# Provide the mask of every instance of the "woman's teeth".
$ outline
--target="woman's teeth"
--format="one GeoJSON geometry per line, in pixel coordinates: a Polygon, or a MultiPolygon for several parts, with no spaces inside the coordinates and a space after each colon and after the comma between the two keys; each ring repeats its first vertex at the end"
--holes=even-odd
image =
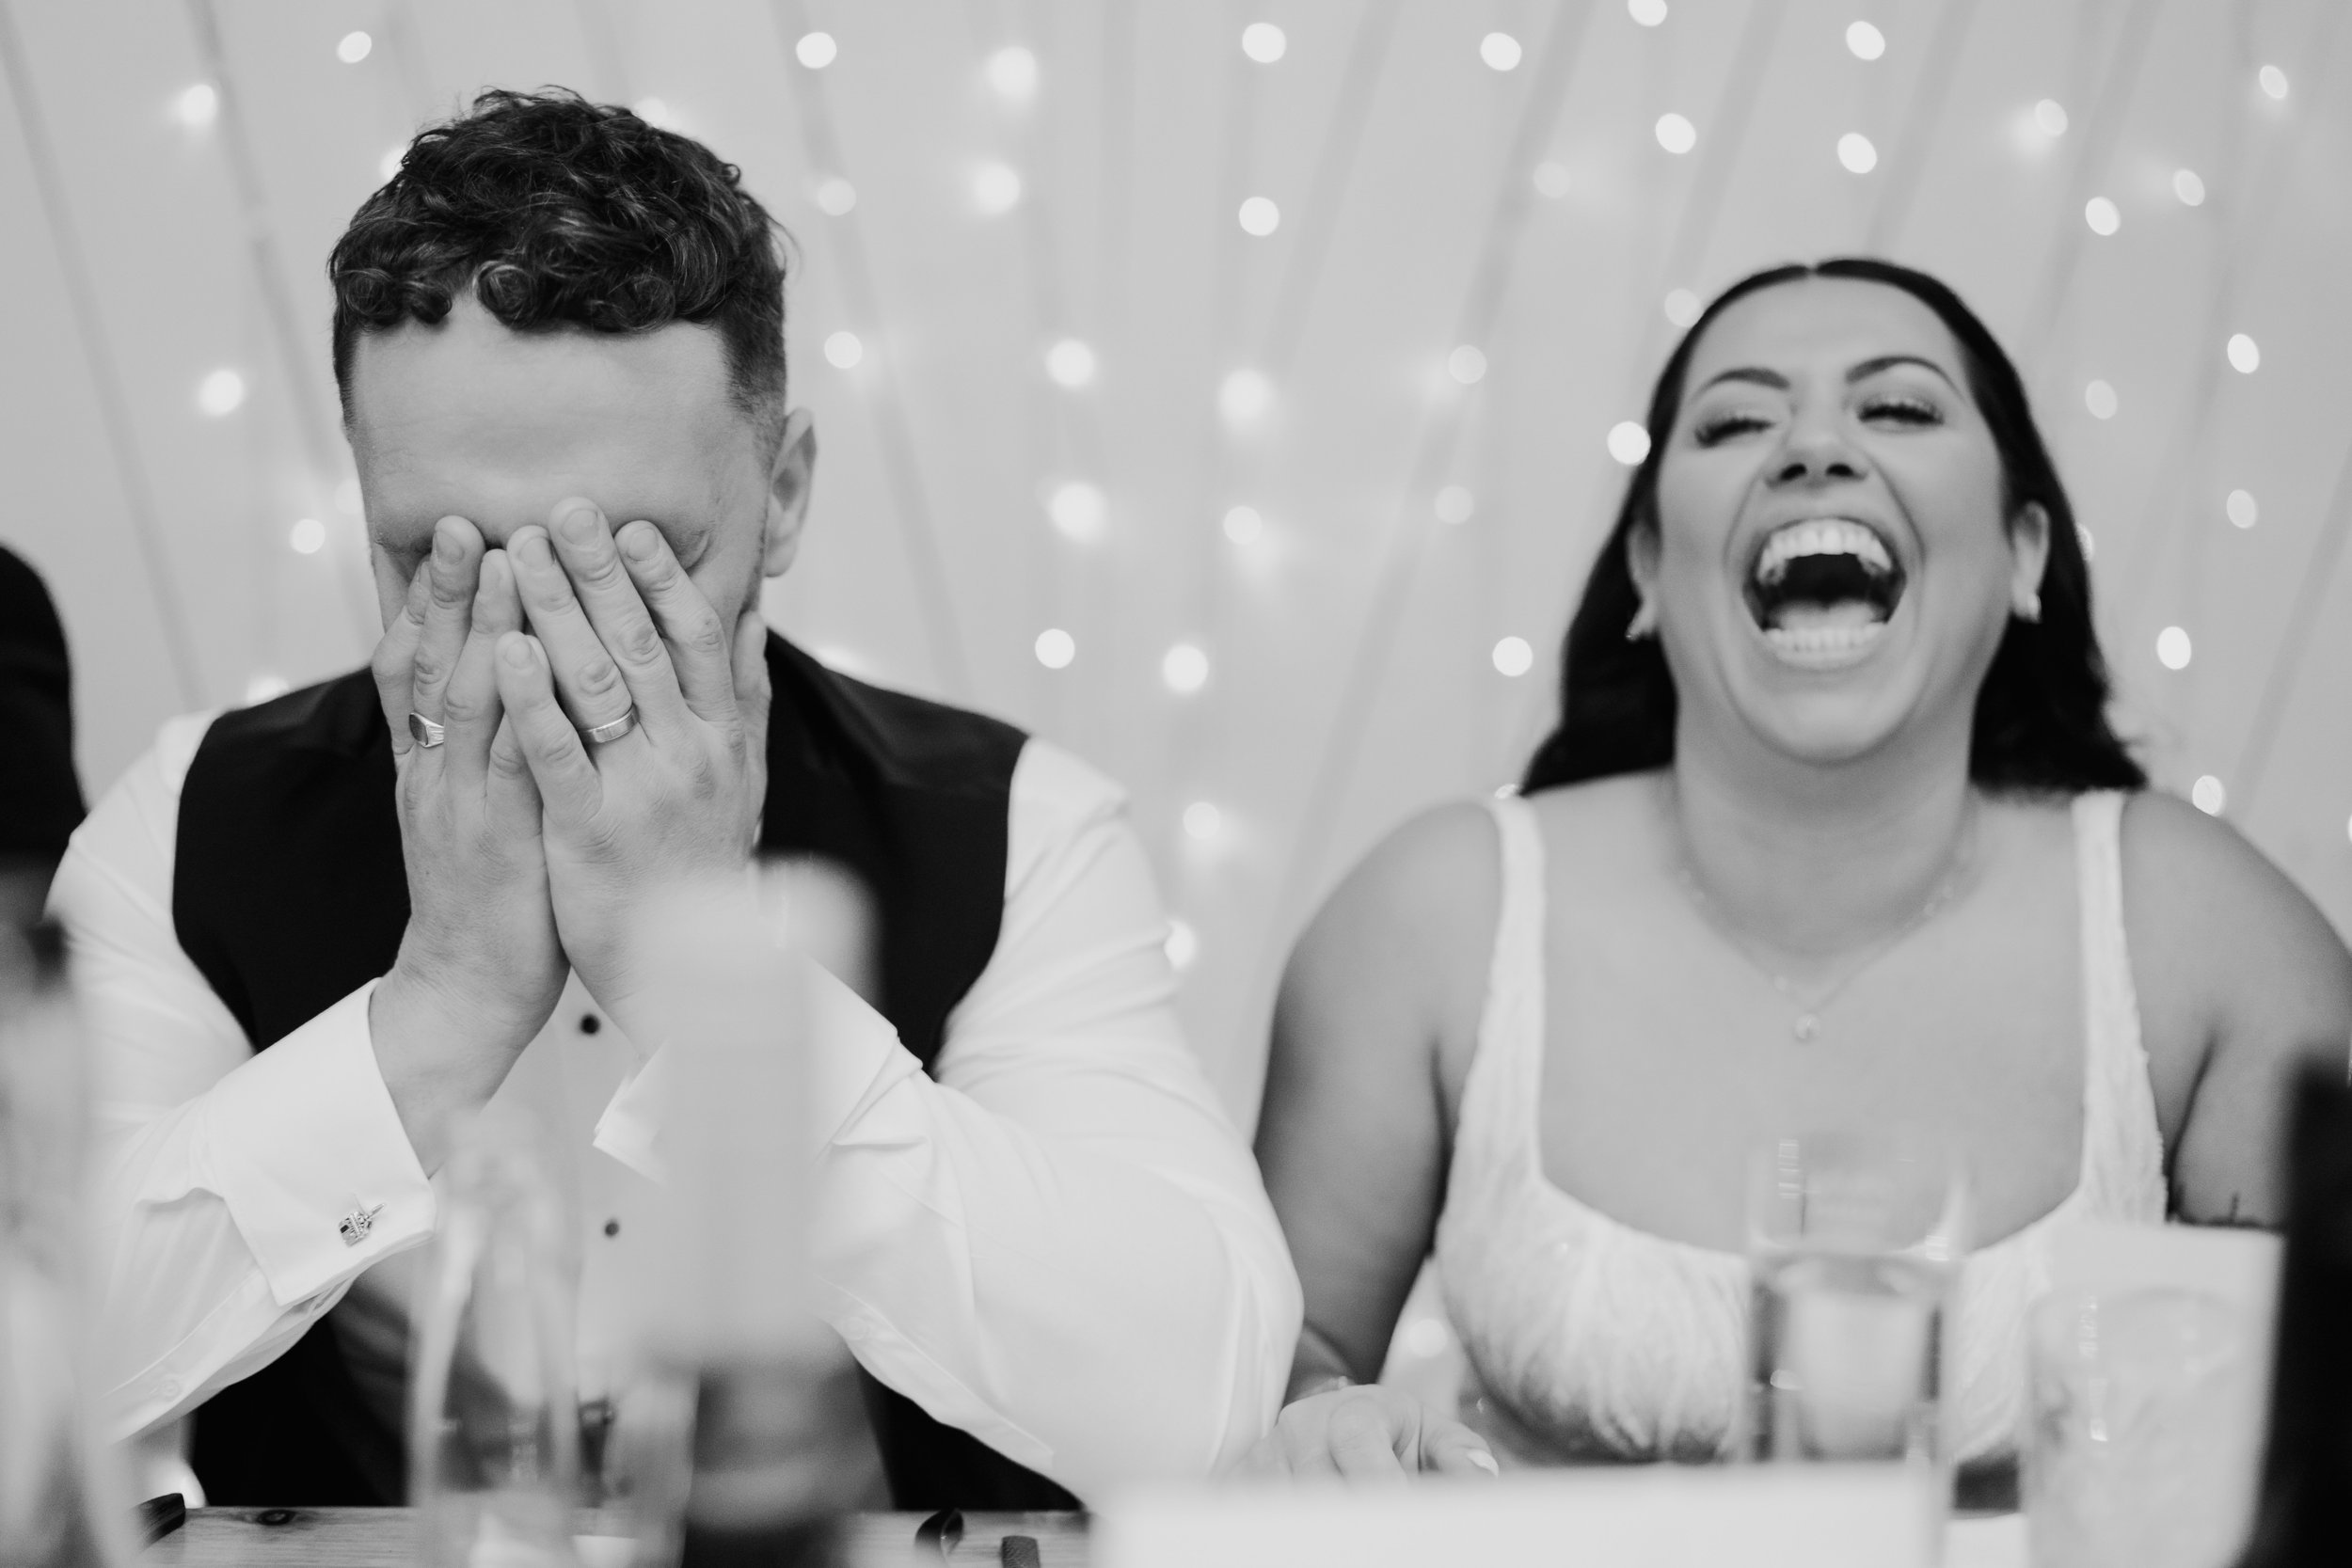
{"type": "Polygon", "coordinates": [[[1883,636],[1887,625],[1880,620],[1864,623],[1773,626],[1762,634],[1777,655],[1791,662],[1809,664],[1836,664],[1862,657],[1883,636]]]}
{"type": "Polygon", "coordinates": [[[1778,583],[1786,575],[1790,561],[1805,557],[1839,555],[1854,557],[1873,574],[1892,574],[1894,563],[1883,542],[1870,529],[1843,517],[1805,521],[1782,528],[1769,538],[1754,570],[1757,582],[1768,587],[1778,583]]]}

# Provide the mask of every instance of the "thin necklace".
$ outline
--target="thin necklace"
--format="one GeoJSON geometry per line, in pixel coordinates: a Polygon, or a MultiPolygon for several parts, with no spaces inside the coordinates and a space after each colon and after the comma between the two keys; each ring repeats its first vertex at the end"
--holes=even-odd
{"type": "Polygon", "coordinates": [[[1767,962],[1697,879],[1691,861],[1687,838],[1670,783],[1665,805],[1674,844],[1676,879],[1701,915],[1777,992],[1798,1009],[1791,1021],[1792,1037],[1803,1045],[1820,1037],[1821,1015],[1845,990],[1947,908],[1958,891],[1974,847],[1979,816],[1972,795],[1961,831],[1956,834],[1941,878],[1926,902],[1893,931],[1867,949],[1847,972],[1812,995],[1767,962]]]}

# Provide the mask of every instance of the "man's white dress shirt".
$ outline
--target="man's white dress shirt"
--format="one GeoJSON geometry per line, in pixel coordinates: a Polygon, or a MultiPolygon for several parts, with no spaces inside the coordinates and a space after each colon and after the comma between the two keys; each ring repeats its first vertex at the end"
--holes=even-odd
{"type": "MultiPolygon", "coordinates": [[[[1300,1288],[1253,1161],[1179,1034],[1162,916],[1147,860],[1114,785],[1064,751],[1029,740],[1011,781],[1004,918],[992,960],[950,1018],[931,1078],[878,1013],[821,971],[808,1071],[819,1141],[815,1257],[824,1314],[866,1369],[926,1410],[1087,1497],[1120,1481],[1206,1474],[1254,1442],[1278,1411],[1301,1316],[1300,1288]]],[[[381,1338],[372,1376],[396,1376],[413,1275],[436,1203],[374,1062],[365,986],[260,1053],[178,942],[170,909],[180,789],[211,716],[172,721],[76,832],[53,886],[93,1044],[99,1114],[99,1385],[107,1429],[119,1439],[153,1432],[280,1354],[347,1293],[346,1341],[381,1338]],[[343,1221],[374,1212],[355,1243],[343,1221]]],[[[557,1135],[559,1170],[581,1222],[580,1373],[583,1394],[598,1393],[624,1312],[621,1231],[646,1204],[648,1131],[631,1108],[644,1057],[596,1008],[576,976],[495,1098],[521,1105],[557,1135]]]]}

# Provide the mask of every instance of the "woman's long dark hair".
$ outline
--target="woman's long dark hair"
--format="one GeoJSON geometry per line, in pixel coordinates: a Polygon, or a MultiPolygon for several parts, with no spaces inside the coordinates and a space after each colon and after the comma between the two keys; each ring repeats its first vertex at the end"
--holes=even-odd
{"type": "Polygon", "coordinates": [[[1990,791],[2073,793],[2090,789],[2143,787],[2147,779],[2107,721],[2109,681],[2092,623],[2088,570],[2073,511],[2031,413],[2018,372],[1985,326],[1947,285],[1922,273],[1875,259],[1849,258],[1760,271],[1733,285],[1714,300],[1683,338],[1660,373],[1649,407],[1650,450],[1631,479],[1609,539],[1598,555],[1563,646],[1559,724],[1534,752],[1520,785],[1524,792],[1667,766],[1674,756],[1678,697],[1658,639],[1629,641],[1624,634],[1639,605],[1626,547],[1636,528],[1655,526],[1659,469],[1669,444],[1693,349],[1715,318],[1736,301],[1763,290],[1813,277],[1860,279],[1900,289],[1931,309],[1960,344],[1972,394],[2000,455],[2008,514],[2038,501],[2050,519],[2049,556],[2040,589],[2042,612],[2038,624],[2011,618],[1977,698],[1969,762],[1971,780],[1990,791]]]}

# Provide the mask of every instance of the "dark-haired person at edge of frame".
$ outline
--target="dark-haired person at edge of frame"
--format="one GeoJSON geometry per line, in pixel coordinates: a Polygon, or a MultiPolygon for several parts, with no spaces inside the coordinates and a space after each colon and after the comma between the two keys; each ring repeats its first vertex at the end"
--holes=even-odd
{"type": "Polygon", "coordinates": [[[1744,1167],[1753,1148],[1788,1134],[1913,1125],[1950,1142],[1966,1164],[1978,1248],[1961,1269],[1942,1390],[1965,1496],[1996,1497],[2010,1481],[2024,1398],[2023,1320],[2069,1219],[2277,1224],[2283,1086],[2306,1054],[2344,1071],[2352,1039],[2352,960],[2312,904],[2230,827],[2153,791],[2109,725],[2086,562],[2067,499],[2008,356],[1950,290],[1915,271],[1858,259],[1759,273],[1710,305],[1666,362],[1649,409],[1652,436],[1565,640],[1560,725],[1534,753],[1517,797],[1439,808],[1397,830],[1336,891],[1294,951],[1278,1007],[1259,1153],[1308,1297],[1290,1402],[1250,1468],[1372,1476],[1486,1463],[1722,1459],[1730,1451],[1745,1384],[1744,1167]],[[1457,1420],[1369,1383],[1416,1272],[1432,1248],[1472,1376],[1457,1420]]]}
{"type": "Polygon", "coordinates": [[[794,559],[816,457],[809,415],[786,404],[783,271],[771,219],[709,150],[627,113],[553,92],[492,94],[419,136],[333,250],[334,364],[361,483],[385,633],[371,668],[241,712],[175,721],[77,834],[56,881],[105,1087],[100,1381],[107,1426],[165,1467],[175,1425],[194,1414],[193,1466],[214,1503],[403,1502],[403,1403],[411,1278],[453,1124],[490,1101],[518,1105],[555,1132],[583,1227],[579,1375],[592,1404],[611,1390],[628,1249],[659,1118],[640,1068],[666,1033],[623,936],[631,905],[675,879],[742,872],[755,850],[819,854],[856,872],[880,906],[879,1010],[817,971],[804,1106],[820,1139],[814,1200],[820,1308],[862,1365],[898,1507],[1061,1508],[1126,1480],[1202,1475],[1261,1434],[1278,1405],[1299,1316],[1296,1281],[1249,1154],[1178,1032],[1162,911],[1119,791],[1076,758],[997,722],[834,674],[762,626],[758,589],[794,559]]]}
{"type": "Polygon", "coordinates": [[[6,547],[0,547],[0,927],[29,926],[40,918],[54,870],[83,814],[84,803],[73,763],[70,658],[62,626],[40,578],[27,562],[6,547]]]}

